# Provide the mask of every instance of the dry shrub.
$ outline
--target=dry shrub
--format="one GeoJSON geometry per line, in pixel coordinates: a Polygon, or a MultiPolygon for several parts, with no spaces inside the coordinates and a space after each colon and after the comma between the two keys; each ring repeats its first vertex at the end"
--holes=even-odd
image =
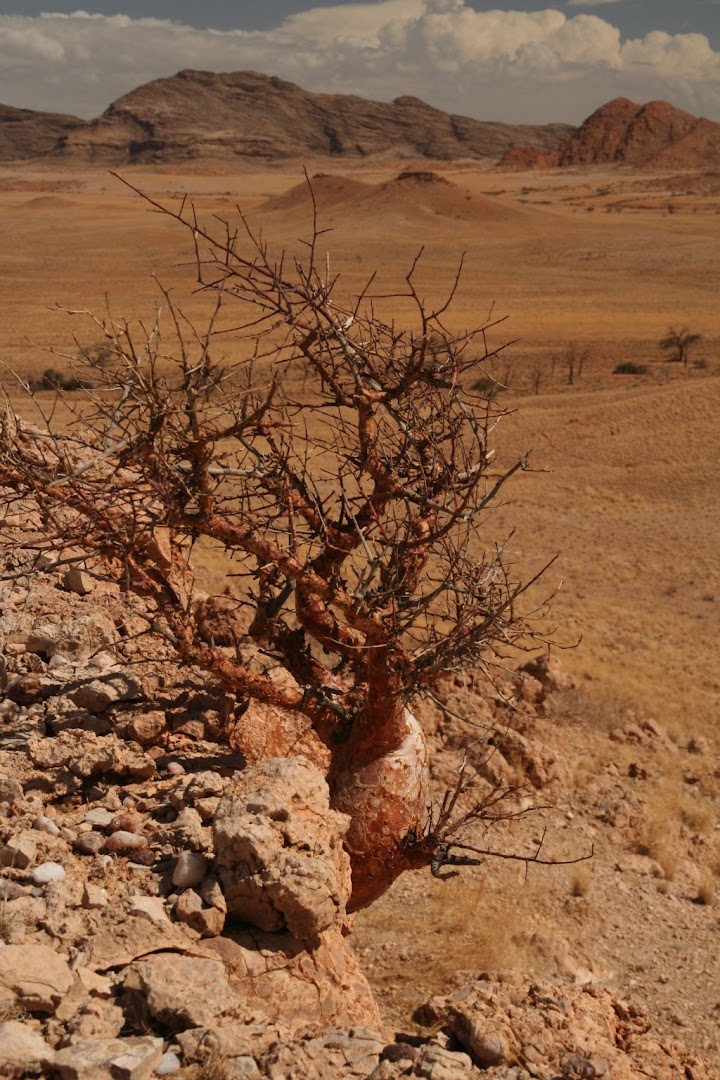
{"type": "Polygon", "coordinates": [[[717,883],[713,874],[705,870],[701,872],[697,892],[697,903],[708,906],[714,905],[716,894],[717,883]]]}
{"type": "Polygon", "coordinates": [[[579,898],[587,896],[591,889],[593,881],[593,874],[589,867],[580,864],[575,870],[572,877],[571,888],[572,895],[579,898]]]}
{"type": "Polygon", "coordinates": [[[239,1074],[233,1065],[233,1061],[217,1050],[213,1049],[208,1052],[201,1062],[190,1067],[186,1074],[189,1080],[235,1080],[239,1074]]]}
{"type": "Polygon", "coordinates": [[[636,853],[652,858],[660,867],[666,881],[672,881],[676,874],[680,856],[679,833],[679,813],[677,799],[673,789],[662,788],[656,790],[651,797],[645,809],[644,817],[638,827],[633,847],[636,853]]]}
{"type": "Polygon", "coordinates": [[[702,802],[696,797],[685,796],[681,801],[680,812],[680,818],[683,824],[694,833],[706,835],[712,832],[715,824],[715,813],[713,807],[706,802],[702,802]]]}
{"type": "Polygon", "coordinates": [[[643,713],[643,707],[635,698],[616,689],[603,687],[596,684],[578,686],[572,689],[561,691],[554,696],[554,711],[574,721],[579,722],[596,731],[609,733],[629,723],[636,723],[643,713]]]}

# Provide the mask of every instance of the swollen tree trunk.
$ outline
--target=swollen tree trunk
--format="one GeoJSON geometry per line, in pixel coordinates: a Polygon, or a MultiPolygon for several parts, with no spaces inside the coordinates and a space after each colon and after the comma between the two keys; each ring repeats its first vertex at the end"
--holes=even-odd
{"type": "Polygon", "coordinates": [[[406,841],[421,832],[427,815],[429,794],[428,752],[425,736],[419,723],[409,708],[399,704],[394,723],[396,738],[381,750],[373,749],[371,740],[354,734],[332,765],[330,774],[331,802],[334,808],[351,816],[345,844],[351,859],[353,887],[349,910],[354,911],[367,906],[384,893],[402,872],[423,865],[428,861],[406,841]]]}
{"type": "Polygon", "coordinates": [[[428,749],[424,732],[411,710],[404,704],[400,693],[399,676],[392,663],[376,656],[372,665],[374,675],[364,707],[355,718],[348,739],[334,751],[329,777],[332,807],[349,815],[350,823],[345,843],[351,859],[353,887],[349,910],[354,911],[369,905],[382,894],[403,871],[427,864],[427,858],[408,841],[421,835],[428,813],[429,791],[428,749]]]}

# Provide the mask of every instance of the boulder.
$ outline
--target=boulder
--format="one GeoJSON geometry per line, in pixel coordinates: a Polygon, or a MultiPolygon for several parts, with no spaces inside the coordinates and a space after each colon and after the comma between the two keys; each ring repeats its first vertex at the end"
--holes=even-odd
{"type": "Polygon", "coordinates": [[[330,809],[328,786],[323,776],[307,759],[299,757],[264,761],[238,774],[218,805],[213,827],[217,871],[225,894],[229,915],[270,932],[286,930],[299,940],[312,940],[329,927],[343,922],[351,887],[349,858],[342,845],[348,822],[347,817],[330,809]]]}
{"type": "Polygon", "coordinates": [[[222,961],[218,958],[202,958],[164,954],[158,954],[135,962],[126,970],[124,984],[125,990],[141,995],[151,1016],[169,1030],[177,1032],[187,1029],[214,1025],[220,1022],[227,1024],[244,1019],[247,1011],[245,1003],[233,989],[227,977],[222,961]]]}
{"type": "Polygon", "coordinates": [[[95,653],[113,644],[118,639],[115,625],[109,617],[100,612],[96,611],[73,619],[65,619],[57,623],[38,623],[27,635],[25,645],[28,652],[40,654],[49,658],[59,653],[73,660],[87,659],[95,653]]]}
{"type": "Polygon", "coordinates": [[[73,975],[67,963],[52,949],[40,944],[6,945],[0,952],[0,1000],[12,996],[20,1006],[29,1012],[52,1014],[73,983],[73,975]]]}
{"type": "Polygon", "coordinates": [[[54,1064],[57,1075],[63,1080],[150,1080],[163,1055],[163,1039],[148,1036],[127,1038],[93,1038],[83,1039],[57,1052],[54,1064]]]}
{"type": "Polygon", "coordinates": [[[45,1074],[54,1061],[55,1055],[51,1047],[33,1030],[15,1019],[0,1023],[0,1075],[7,1078],[14,1077],[25,1077],[37,1074],[45,1074]]]}

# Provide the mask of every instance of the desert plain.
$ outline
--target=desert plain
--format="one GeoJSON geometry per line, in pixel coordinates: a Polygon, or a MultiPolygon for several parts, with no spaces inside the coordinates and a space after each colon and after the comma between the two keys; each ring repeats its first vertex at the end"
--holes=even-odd
{"type": "MultiPolygon", "coordinates": [[[[22,162],[0,166],[0,379],[18,413],[31,419],[37,405],[20,384],[65,364],[100,337],[87,312],[111,311],[151,318],[158,295],[154,277],[171,289],[193,319],[203,320],[205,298],[196,294],[190,237],[123,182],[174,208],[187,196],[202,219],[238,220],[239,209],[273,249],[302,256],[313,226],[306,173],[310,178],[339,303],[354,296],[376,272],[371,291],[383,316],[401,322],[414,316],[403,291],[405,275],[422,247],[415,281],[429,303],[448,294],[463,256],[462,274],[445,323],[458,331],[488,324],[488,343],[502,353],[476,372],[510,412],[497,430],[498,462],[505,466],[529,451],[532,468],[515,479],[487,527],[491,540],[512,533],[509,549],[520,573],[531,574],[557,554],[541,585],[553,598],[546,625],[553,651],[576,685],[558,694],[551,717],[539,721],[542,739],[562,765],[562,791],[544,797],[549,848],[566,857],[594,845],[594,858],[576,867],[533,867],[491,860],[445,883],[424,874],[407,875],[359,919],[352,939],[388,1024],[397,1031],[413,1031],[415,1008],[478,971],[513,969],[581,978],[586,970],[644,1004],[661,1036],[681,1039],[720,1068],[720,962],[716,948],[720,889],[720,736],[717,723],[720,694],[720,477],[720,325],[717,300],[720,265],[720,175],[602,168],[507,172],[475,162],[331,162],[320,160],[234,165],[223,163],[107,169],[22,162]],[[658,347],[670,327],[702,334],[684,366],[658,347]]],[[[224,568],[208,554],[197,568],[205,590],[222,593],[224,568]]],[[[46,409],[53,395],[42,390],[35,399],[46,409]]]]}

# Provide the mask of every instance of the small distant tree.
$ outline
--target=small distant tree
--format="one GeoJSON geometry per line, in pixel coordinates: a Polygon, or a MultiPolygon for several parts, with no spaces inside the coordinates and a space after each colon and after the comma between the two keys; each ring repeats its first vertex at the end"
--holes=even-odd
{"type": "Polygon", "coordinates": [[[402,295],[414,303],[417,318],[409,329],[381,321],[365,291],[350,307],[339,304],[315,231],[304,262],[275,259],[244,222],[207,229],[187,204],[176,212],[148,199],[153,208],[186,228],[194,239],[198,285],[212,303],[208,322],[201,331],[166,290],[149,322],[108,315],[94,319],[107,346],[80,352],[91,378],[81,406],[74,399],[75,426],[58,432],[52,412],[39,428],[29,427],[7,404],[0,427],[0,492],[5,505],[35,506],[22,542],[42,554],[66,546],[103,561],[108,573],[142,599],[147,624],[185,663],[202,668],[242,697],[275,705],[265,746],[269,753],[292,753],[283,717],[302,714],[329,757],[328,781],[334,806],[351,817],[346,842],[353,868],[353,909],[369,904],[406,868],[473,861],[462,851],[459,829],[469,822],[504,817],[496,791],[457,814],[465,780],[434,810],[428,794],[428,746],[411,706],[446,674],[486,667],[498,650],[529,647],[541,640],[524,608],[530,581],[517,581],[506,562],[504,546],[483,541],[487,515],[512,475],[529,468],[526,455],[498,471],[489,438],[504,410],[491,398],[463,390],[480,365],[498,355],[486,346],[487,327],[457,334],[444,321],[457,281],[441,304],[430,308],[415,287],[417,262],[408,273],[402,295]],[[206,644],[192,600],[192,551],[199,538],[211,540],[233,561],[254,648],[230,650],[206,644]],[[221,352],[238,341],[242,357],[232,365],[221,352]]]}
{"type": "Polygon", "coordinates": [[[573,344],[567,348],[564,357],[568,385],[574,385],[575,379],[582,376],[584,366],[590,353],[587,349],[581,350],[577,345],[573,344]]]}
{"type": "Polygon", "coordinates": [[[702,340],[702,334],[691,332],[687,327],[680,330],[670,327],[666,335],[659,341],[659,346],[664,352],[669,353],[668,359],[672,362],[682,363],[687,369],[689,362],[689,353],[693,346],[702,340]]]}

